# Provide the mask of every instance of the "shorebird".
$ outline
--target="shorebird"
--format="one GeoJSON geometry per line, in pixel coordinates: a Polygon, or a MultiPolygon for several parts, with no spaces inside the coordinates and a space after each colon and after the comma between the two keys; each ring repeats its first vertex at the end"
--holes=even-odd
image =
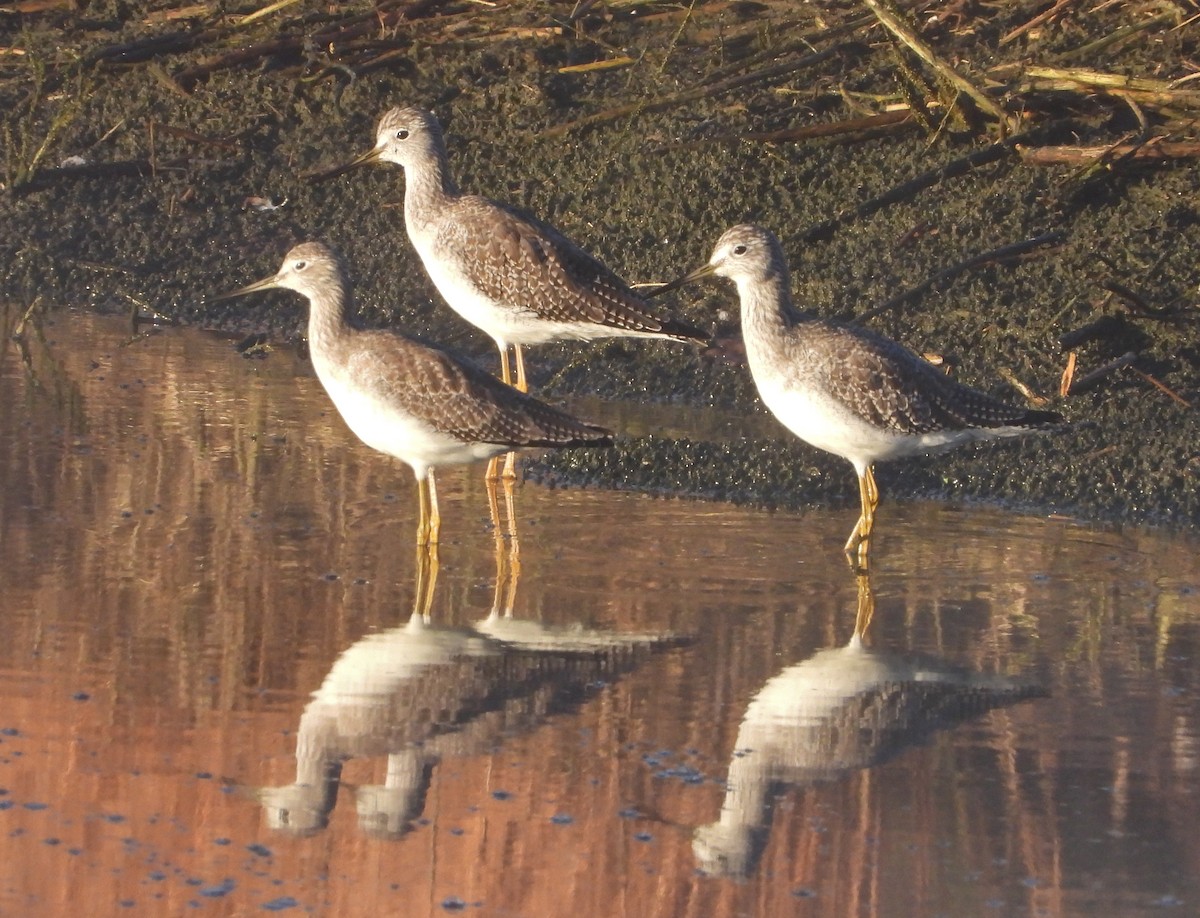
{"type": "Polygon", "coordinates": [[[998,708],[1047,695],[1046,689],[1033,679],[968,670],[936,657],[874,649],[864,642],[875,604],[867,574],[858,574],[858,614],[854,633],[847,644],[820,650],[807,659],[783,669],[767,681],[750,702],[741,721],[724,784],[725,795],[718,820],[695,829],[692,848],[703,873],[747,878],[757,869],[778,804],[787,788],[802,788],[833,780],[888,760],[934,735],[998,708]]]}
{"type": "Polygon", "coordinates": [[[385,330],[357,330],[347,319],[352,294],[346,272],[336,252],[320,242],[307,242],[292,248],[275,274],[221,296],[226,298],[272,288],[287,288],[309,299],[308,339],[310,355],[318,377],[347,425],[366,445],[408,463],[417,479],[419,495],[418,544],[437,544],[440,525],[434,474],[436,467],[484,460],[519,447],[609,446],[612,442],[612,432],[583,422],[504,383],[477,366],[441,350],[385,330]]]}
{"type": "Polygon", "coordinates": [[[740,300],[742,332],[752,376],[763,402],[787,428],[808,444],[851,461],[859,481],[861,514],[844,547],[848,558],[866,564],[879,495],[872,469],[875,462],[947,449],[973,441],[1015,436],[1052,427],[1063,422],[1058,413],[1012,406],[954,380],[896,342],[865,329],[819,318],[798,310],[791,299],[789,274],[782,248],[771,231],[747,223],[727,230],[719,239],[708,264],[657,290],[658,294],[715,273],[736,283],[740,300]]]}
{"type": "Polygon", "coordinates": [[[710,336],[678,319],[656,316],[647,302],[616,274],[553,227],[482,196],[461,193],[452,178],[440,124],[430,112],[414,107],[393,107],[377,123],[375,147],[347,163],[312,175],[313,180],[328,178],[360,166],[379,163],[399,164],[405,171],[405,220],[407,233],[435,286],[451,308],[494,340],[501,355],[501,379],[513,383],[508,354],[511,346],[515,355],[517,389],[528,390],[521,346],[561,340],[589,340],[608,337],[665,338],[706,344],[710,336]]]}

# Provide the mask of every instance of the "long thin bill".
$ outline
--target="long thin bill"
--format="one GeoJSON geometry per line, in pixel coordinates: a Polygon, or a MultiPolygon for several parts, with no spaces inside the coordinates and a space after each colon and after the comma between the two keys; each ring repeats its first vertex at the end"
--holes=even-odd
{"type": "Polygon", "coordinates": [[[360,167],[373,164],[379,161],[380,153],[377,147],[372,149],[347,162],[324,169],[307,173],[303,177],[311,182],[319,182],[334,178],[360,167]]]}

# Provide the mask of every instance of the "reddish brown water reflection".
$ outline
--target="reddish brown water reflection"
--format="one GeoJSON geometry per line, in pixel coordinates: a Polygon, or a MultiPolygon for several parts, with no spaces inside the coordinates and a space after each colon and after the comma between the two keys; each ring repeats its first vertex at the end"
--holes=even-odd
{"type": "Polygon", "coordinates": [[[1040,683],[1051,697],[998,707],[951,729],[958,715],[876,745],[859,735],[855,755],[764,767],[768,737],[803,736],[806,756],[902,710],[912,692],[857,695],[858,728],[830,718],[806,734],[788,704],[767,711],[777,727],[750,756],[738,755],[740,730],[766,709],[771,687],[816,671],[818,688],[844,677],[817,667],[850,641],[859,593],[839,554],[846,511],[788,515],[632,495],[520,488],[522,566],[511,617],[490,620],[496,563],[479,468],[442,474],[443,566],[428,629],[407,628],[414,594],[415,489],[408,471],[353,440],[302,363],[286,352],[247,362],[225,341],[194,332],[159,332],[131,341],[117,322],[65,315],[20,346],[5,337],[1,383],[0,608],[0,915],[249,913],[275,908],[329,915],[442,914],[461,901],[467,914],[531,916],[932,915],[1124,915],[1188,913],[1200,902],[1197,783],[1199,586],[1194,539],[923,505],[886,506],[873,581],[878,608],[867,642],[884,661],[919,653],[969,671],[1040,683]],[[340,743],[344,761],[326,823],[284,831],[262,788],[287,788],[305,759],[340,743]],[[723,808],[758,820],[723,876],[702,874],[693,835],[723,808]],[[403,789],[415,820],[387,822],[388,787],[403,789]],[[630,649],[663,634],[689,637],[687,644],[630,649]]]}

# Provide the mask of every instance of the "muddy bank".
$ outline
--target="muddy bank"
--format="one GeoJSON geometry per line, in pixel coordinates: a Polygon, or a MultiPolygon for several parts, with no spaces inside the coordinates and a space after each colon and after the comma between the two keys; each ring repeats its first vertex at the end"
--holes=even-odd
{"type": "MultiPolygon", "coordinates": [[[[400,171],[380,168],[314,186],[300,175],[367,148],[377,114],[397,102],[432,106],[446,122],[453,167],[461,186],[512,202],[556,223],[632,281],[665,280],[706,260],[714,240],[729,224],[752,218],[776,230],[789,253],[797,302],[823,314],[857,315],[977,254],[1057,232],[1053,242],[1013,260],[970,269],[868,321],[916,350],[951,357],[961,379],[1014,400],[1024,398],[1010,380],[1047,399],[1074,422],[1066,433],[881,469],[884,494],[971,497],[1097,516],[1193,525],[1200,515],[1200,348],[1197,337],[1200,176],[1195,158],[1122,155],[1091,168],[1085,160],[1034,166],[1012,145],[986,162],[827,229],[818,227],[917,176],[982,152],[1006,136],[995,115],[950,87],[858,4],[708,3],[689,11],[665,4],[594,6],[572,21],[575,4],[379,4],[376,26],[345,42],[313,43],[372,6],[298,4],[249,23],[215,8],[93,4],[83,14],[44,4],[16,4],[0,17],[0,103],[5,109],[5,192],[0,195],[0,297],[17,313],[40,297],[45,308],[154,311],[178,320],[235,330],[265,330],[282,345],[302,327],[300,305],[285,293],[218,304],[205,298],[268,273],[291,243],[318,236],[339,247],[354,266],[361,319],[441,340],[495,365],[492,345],[442,305],[403,235],[400,171]],[[1059,338],[1101,319],[1103,334],[1075,346],[1078,377],[1132,351],[1138,360],[1076,395],[1057,395],[1068,355],[1059,338]],[[581,119],[644,103],[641,110],[569,129],[581,119]],[[813,138],[815,126],[860,127],[860,131],[813,138]],[[919,113],[902,124],[886,118],[904,103],[919,113]]],[[[1162,135],[1177,143],[1195,142],[1197,32],[1186,7],[1114,5],[1009,4],[1003,10],[957,2],[909,6],[925,44],[996,103],[1029,150],[1111,146],[1162,135]],[[1038,73],[1071,68],[1156,81],[1137,91],[1058,82],[1038,73]]],[[[572,455],[529,467],[533,477],[796,505],[854,495],[848,465],[785,440],[700,443],[638,437],[603,455],[572,455]]],[[[534,385],[549,397],[581,394],[761,409],[733,342],[716,354],[660,343],[610,342],[541,348],[531,356],[534,385]]],[[[737,311],[732,289],[716,283],[676,297],[673,309],[728,342],[737,341],[737,311]]]]}

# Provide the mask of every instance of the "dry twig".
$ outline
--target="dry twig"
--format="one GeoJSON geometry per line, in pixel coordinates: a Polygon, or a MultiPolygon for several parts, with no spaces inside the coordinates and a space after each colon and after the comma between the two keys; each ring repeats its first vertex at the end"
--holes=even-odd
{"type": "Polygon", "coordinates": [[[1031,239],[1009,244],[968,258],[942,271],[918,285],[855,317],[853,321],[861,324],[910,300],[916,299],[935,287],[940,287],[962,273],[982,266],[1025,256],[1036,250],[1061,245],[1065,240],[1065,235],[1057,230],[1031,239]]]}

